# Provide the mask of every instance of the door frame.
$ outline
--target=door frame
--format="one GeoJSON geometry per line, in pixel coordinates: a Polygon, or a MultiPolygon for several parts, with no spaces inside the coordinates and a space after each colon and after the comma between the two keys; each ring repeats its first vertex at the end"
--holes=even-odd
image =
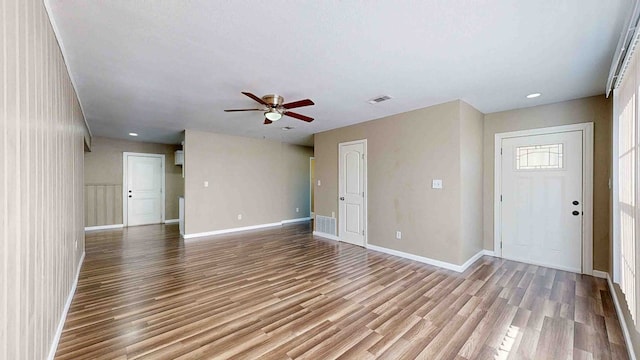
{"type": "Polygon", "coordinates": [[[564,132],[582,131],[583,169],[582,179],[583,183],[583,195],[582,248],[582,263],[581,268],[583,274],[593,275],[593,186],[594,130],[593,122],[573,124],[500,133],[495,133],[494,152],[494,252],[496,257],[502,258],[501,242],[502,238],[501,199],[500,201],[501,189],[502,164],[501,149],[502,140],[508,138],[550,134],[564,132]]]}
{"type": "Polygon", "coordinates": [[[165,223],[165,199],[166,195],[165,180],[165,154],[142,153],[132,152],[123,152],[123,180],[122,184],[123,214],[123,226],[128,227],[128,202],[127,198],[128,162],[127,157],[131,155],[132,156],[153,157],[161,159],[161,165],[162,169],[161,174],[161,194],[162,192],[161,201],[161,224],[165,223]]]}
{"type": "MultiPolygon", "coordinates": [[[[344,145],[350,145],[362,143],[363,145],[363,153],[364,157],[363,162],[363,186],[365,195],[363,201],[363,219],[364,241],[363,247],[366,248],[368,244],[368,187],[367,183],[368,177],[368,171],[367,164],[368,160],[367,145],[367,139],[350,141],[338,143],[338,167],[340,167],[340,147],[344,145]]],[[[340,169],[338,169],[338,193],[336,199],[338,202],[338,221],[337,225],[338,239],[342,242],[340,222],[342,217],[341,208],[339,201],[340,182],[343,180],[340,177],[340,169]]]]}
{"type": "MultiPolygon", "coordinates": [[[[309,205],[309,211],[311,219],[315,219],[315,212],[311,210],[315,210],[316,209],[311,209],[311,205],[313,200],[312,198],[315,193],[313,190],[314,185],[315,187],[314,180],[316,180],[311,178],[311,165],[313,161],[314,163],[315,157],[313,156],[309,158],[309,172],[310,178],[309,205]]],[[[315,173],[315,165],[314,167],[314,175],[315,173]]]]}

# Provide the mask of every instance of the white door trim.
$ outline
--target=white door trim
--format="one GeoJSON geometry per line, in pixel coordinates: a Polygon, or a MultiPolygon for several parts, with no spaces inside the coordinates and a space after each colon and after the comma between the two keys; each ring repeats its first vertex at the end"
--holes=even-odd
{"type": "Polygon", "coordinates": [[[502,140],[506,138],[540,135],[562,132],[581,131],[583,140],[583,210],[584,214],[582,228],[582,274],[593,275],[593,156],[594,127],[592,122],[583,123],[518,131],[499,133],[495,133],[494,152],[494,252],[497,257],[502,257],[502,251],[500,247],[501,235],[501,203],[500,199],[501,191],[501,176],[502,172],[501,149],[502,140]]]}
{"type": "MultiPolygon", "coordinates": [[[[363,184],[365,196],[364,197],[363,204],[364,242],[364,248],[367,248],[368,242],[368,188],[367,184],[368,176],[368,171],[367,164],[368,160],[367,145],[367,139],[358,140],[338,143],[338,166],[340,166],[340,147],[344,145],[360,144],[361,142],[363,145],[363,151],[364,155],[363,166],[363,184]]],[[[338,204],[338,223],[342,217],[339,202],[338,204]]],[[[337,227],[338,231],[338,238],[342,239],[342,235],[340,231],[340,227],[339,223],[337,227]]],[[[339,176],[338,183],[338,190],[340,187],[340,182],[341,180],[339,176]]],[[[341,195],[337,193],[338,197],[341,195]]]]}
{"type": "Polygon", "coordinates": [[[128,162],[127,157],[130,155],[136,156],[153,157],[160,158],[162,167],[161,176],[161,189],[162,194],[161,199],[161,223],[165,223],[165,198],[166,194],[165,183],[165,155],[163,154],[140,153],[132,152],[123,152],[123,180],[122,184],[123,198],[123,223],[124,227],[128,227],[128,202],[127,198],[128,194],[127,192],[128,176],[128,162]]]}
{"type": "MultiPolygon", "coordinates": [[[[312,191],[314,186],[315,186],[314,181],[315,183],[314,179],[311,179],[311,162],[316,159],[313,156],[309,158],[309,162],[310,168],[309,166],[310,184],[310,188],[309,197],[310,203],[309,201],[310,211],[310,218],[315,220],[315,215],[313,210],[312,212],[311,205],[313,200],[311,195],[316,193],[312,191]]],[[[315,173],[315,167],[314,169],[314,175],[315,173]]]]}

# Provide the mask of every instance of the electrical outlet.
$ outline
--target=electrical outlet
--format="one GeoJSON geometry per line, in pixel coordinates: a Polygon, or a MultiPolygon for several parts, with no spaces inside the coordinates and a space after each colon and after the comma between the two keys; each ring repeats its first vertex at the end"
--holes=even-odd
{"type": "Polygon", "coordinates": [[[402,236],[401,231],[396,231],[396,239],[401,239],[402,236]]]}
{"type": "Polygon", "coordinates": [[[443,188],[443,184],[442,180],[438,179],[434,179],[432,182],[432,188],[435,189],[441,189],[443,188]]]}
{"type": "Polygon", "coordinates": [[[238,214],[237,217],[238,220],[242,220],[242,214],[238,214]]]}
{"type": "Polygon", "coordinates": [[[321,186],[321,180],[317,180],[317,186],[321,186]]]}
{"type": "Polygon", "coordinates": [[[332,218],[335,218],[335,212],[332,212],[332,218]]]}
{"type": "Polygon", "coordinates": [[[299,212],[299,208],[296,208],[296,212],[298,213],[299,212]]]}
{"type": "Polygon", "coordinates": [[[204,186],[205,188],[209,186],[209,182],[208,181],[204,181],[204,186]]]}

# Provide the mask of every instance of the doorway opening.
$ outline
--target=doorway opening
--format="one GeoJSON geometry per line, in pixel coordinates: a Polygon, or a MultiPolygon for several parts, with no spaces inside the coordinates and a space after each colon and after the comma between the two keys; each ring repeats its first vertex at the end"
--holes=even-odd
{"type": "Polygon", "coordinates": [[[339,240],[360,246],[365,247],[367,243],[367,168],[366,164],[367,140],[363,139],[339,144],[339,170],[338,174],[339,178],[338,234],[339,240]]]}
{"type": "Polygon", "coordinates": [[[579,124],[495,134],[494,204],[494,247],[496,256],[512,260],[591,275],[593,271],[593,246],[592,241],[593,205],[593,123],[579,124]]]}
{"type": "Polygon", "coordinates": [[[165,154],[155,154],[123,152],[123,218],[124,226],[131,226],[164,223],[165,217],[165,154]]]}

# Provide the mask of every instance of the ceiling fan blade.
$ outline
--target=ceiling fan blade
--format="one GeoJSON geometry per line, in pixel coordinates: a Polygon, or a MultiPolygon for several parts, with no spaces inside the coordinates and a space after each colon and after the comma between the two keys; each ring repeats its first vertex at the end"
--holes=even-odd
{"type": "Polygon", "coordinates": [[[247,92],[243,92],[241,93],[251,98],[255,101],[263,105],[269,105],[262,100],[262,99],[251,93],[247,92]]]}
{"type": "Polygon", "coordinates": [[[236,112],[253,111],[265,111],[261,109],[228,109],[223,111],[228,112],[236,112]]]}
{"type": "Polygon", "coordinates": [[[274,122],[270,120],[265,118],[264,124],[267,125],[272,123],[274,122]]]}
{"type": "Polygon", "coordinates": [[[289,103],[283,104],[282,107],[286,109],[289,109],[301,107],[314,105],[314,103],[312,100],[308,99],[303,99],[305,100],[301,100],[289,103]]]}
{"type": "Polygon", "coordinates": [[[285,112],[284,115],[292,117],[308,122],[312,122],[314,119],[310,117],[305,116],[294,112],[285,112]]]}

